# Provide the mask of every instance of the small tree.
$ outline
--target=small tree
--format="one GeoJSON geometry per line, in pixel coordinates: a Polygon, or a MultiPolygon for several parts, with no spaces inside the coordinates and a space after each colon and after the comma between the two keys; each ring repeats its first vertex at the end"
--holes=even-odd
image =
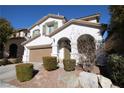
{"type": "Polygon", "coordinates": [[[124,72],[123,74],[124,70],[123,72],[124,68],[124,56],[123,58],[124,54],[124,6],[122,5],[116,6],[118,5],[114,6],[116,5],[112,6],[110,6],[109,9],[110,15],[111,17],[110,22],[109,33],[107,41],[105,43],[105,49],[110,55],[108,60],[109,68],[111,68],[112,75],[111,76],[112,81],[122,87],[124,87],[124,72]]]}
{"type": "Polygon", "coordinates": [[[8,40],[12,34],[13,30],[13,28],[8,20],[4,19],[5,18],[0,18],[0,58],[3,58],[4,56],[4,52],[5,44],[8,40]]]}
{"type": "Polygon", "coordinates": [[[118,5],[114,6],[116,5],[112,6],[110,6],[109,9],[110,14],[111,18],[110,21],[109,32],[108,39],[105,44],[105,48],[108,53],[117,53],[124,54],[124,46],[123,48],[124,44],[123,42],[124,40],[124,6],[122,5],[116,6],[118,5]]]}

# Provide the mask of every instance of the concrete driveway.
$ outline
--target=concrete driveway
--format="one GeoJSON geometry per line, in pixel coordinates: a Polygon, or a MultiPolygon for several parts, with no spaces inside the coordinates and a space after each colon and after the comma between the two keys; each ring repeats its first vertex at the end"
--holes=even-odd
{"type": "MultiPolygon", "coordinates": [[[[16,79],[16,72],[15,68],[16,64],[10,64],[12,65],[0,66],[0,87],[5,87],[3,86],[7,87],[7,86],[11,87],[11,85],[10,85],[4,82],[12,81],[10,80],[16,79]]],[[[41,66],[41,63],[33,63],[34,65],[34,69],[39,70],[41,66]]],[[[14,86],[12,86],[12,87],[13,87],[14,86]]]]}
{"type": "Polygon", "coordinates": [[[10,64],[12,65],[1,66],[0,69],[0,80],[4,81],[8,81],[16,78],[15,65],[17,64],[10,64]]]}

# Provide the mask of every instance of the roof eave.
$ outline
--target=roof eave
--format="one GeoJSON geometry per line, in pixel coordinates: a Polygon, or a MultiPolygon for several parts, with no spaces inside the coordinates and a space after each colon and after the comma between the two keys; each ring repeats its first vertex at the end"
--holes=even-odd
{"type": "Polygon", "coordinates": [[[97,13],[95,14],[81,18],[78,18],[82,20],[87,20],[97,18],[101,16],[101,14],[99,13],[97,13]]]}
{"type": "Polygon", "coordinates": [[[57,16],[59,15],[49,14],[46,16],[45,16],[35,23],[35,24],[28,28],[28,30],[30,30],[37,25],[41,24],[42,23],[49,18],[51,18],[62,19],[64,23],[65,22],[67,21],[65,17],[63,16],[59,16],[61,15],[57,16]]]}
{"type": "Polygon", "coordinates": [[[23,44],[23,46],[28,43],[37,38],[41,36],[41,34],[40,34],[36,36],[32,38],[31,38],[28,40],[21,43],[22,46],[23,44]]]}
{"type": "Polygon", "coordinates": [[[45,45],[41,45],[31,46],[27,46],[28,49],[38,49],[51,48],[52,47],[51,44],[47,44],[45,45]]]}
{"type": "Polygon", "coordinates": [[[75,20],[71,20],[66,23],[61,27],[57,29],[48,36],[51,37],[59,32],[68,26],[72,24],[83,25],[92,27],[97,28],[101,30],[101,24],[95,23],[85,21],[81,21],[77,20],[79,21],[75,20]]]}

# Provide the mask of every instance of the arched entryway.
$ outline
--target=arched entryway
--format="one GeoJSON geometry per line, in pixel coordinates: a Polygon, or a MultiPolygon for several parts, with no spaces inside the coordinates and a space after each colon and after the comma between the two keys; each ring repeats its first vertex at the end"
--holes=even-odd
{"type": "Polygon", "coordinates": [[[70,41],[68,38],[65,37],[61,38],[58,42],[58,47],[59,59],[61,60],[66,59],[70,59],[71,48],[70,41]]]}
{"type": "Polygon", "coordinates": [[[9,54],[10,56],[8,57],[12,58],[16,58],[17,56],[17,52],[18,46],[15,44],[11,44],[9,48],[9,54]]]}
{"type": "Polygon", "coordinates": [[[82,63],[87,64],[94,64],[95,60],[95,49],[96,51],[95,44],[95,40],[93,36],[92,38],[92,36],[88,34],[83,34],[85,35],[82,35],[78,38],[77,42],[77,46],[79,55],[79,63],[84,64],[82,63]]]}

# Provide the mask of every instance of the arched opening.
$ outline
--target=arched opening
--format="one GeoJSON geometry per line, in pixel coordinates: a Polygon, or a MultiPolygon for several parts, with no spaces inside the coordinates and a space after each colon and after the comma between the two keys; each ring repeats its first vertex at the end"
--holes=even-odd
{"type": "Polygon", "coordinates": [[[70,59],[70,55],[71,49],[70,40],[68,38],[64,37],[62,38],[58,41],[58,47],[59,59],[61,60],[66,59],[70,59]]]}
{"type": "Polygon", "coordinates": [[[82,64],[85,65],[83,64],[91,65],[95,63],[95,50],[96,50],[95,46],[95,42],[94,38],[90,35],[89,34],[86,34],[82,35],[78,38],[77,43],[78,50],[79,56],[79,60],[80,64],[82,64]]]}
{"type": "Polygon", "coordinates": [[[17,56],[17,48],[18,48],[16,44],[11,44],[9,48],[10,59],[11,58],[16,58],[17,56]]]}

